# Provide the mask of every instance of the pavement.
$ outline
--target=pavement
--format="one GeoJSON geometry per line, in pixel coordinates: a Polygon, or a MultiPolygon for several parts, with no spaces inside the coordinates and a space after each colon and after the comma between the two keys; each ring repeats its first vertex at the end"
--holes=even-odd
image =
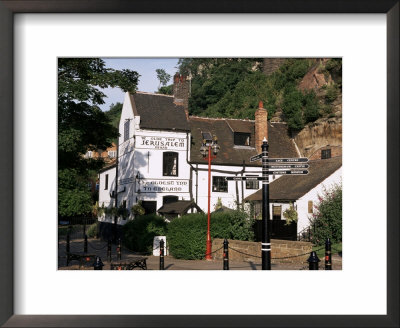
{"type": "MultiPolygon", "coordinates": [[[[140,256],[145,256],[148,270],[160,270],[160,260],[159,256],[147,255],[143,255],[139,253],[133,252],[122,246],[121,261],[117,257],[117,246],[112,244],[112,252],[111,263],[107,258],[107,242],[98,239],[88,238],[88,247],[87,254],[100,257],[104,265],[103,270],[110,270],[111,264],[128,263],[134,258],[140,256]]],[[[171,256],[164,256],[164,270],[223,270],[223,260],[184,260],[176,259],[171,256]]],[[[58,270],[93,270],[93,261],[91,258],[84,262],[83,266],[79,267],[79,262],[73,259],[67,267],[66,258],[66,237],[59,237],[58,250],[58,270]]],[[[261,270],[261,260],[256,258],[254,261],[238,262],[229,261],[229,270],[261,270]]],[[[308,263],[271,263],[271,270],[308,270],[308,263]]],[[[76,234],[70,238],[70,252],[75,253],[83,253],[84,247],[84,240],[81,235],[76,234]]],[[[342,266],[341,257],[336,255],[332,257],[333,263],[332,270],[341,270],[342,266]]],[[[321,271],[324,269],[323,258],[319,266],[321,271]]],[[[139,267],[134,270],[141,270],[139,267]]]]}

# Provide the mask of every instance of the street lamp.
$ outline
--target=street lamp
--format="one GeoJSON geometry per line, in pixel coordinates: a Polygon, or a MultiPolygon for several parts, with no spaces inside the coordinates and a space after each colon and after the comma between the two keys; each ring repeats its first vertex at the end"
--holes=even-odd
{"type": "Polygon", "coordinates": [[[207,230],[206,253],[205,257],[207,261],[212,259],[211,252],[212,247],[210,233],[210,213],[211,179],[211,160],[216,158],[216,156],[219,151],[220,147],[218,144],[218,138],[214,135],[211,143],[207,143],[204,138],[201,148],[200,146],[200,152],[204,158],[208,157],[208,207],[207,226],[207,230]],[[212,156],[211,151],[213,154],[212,156]]]}

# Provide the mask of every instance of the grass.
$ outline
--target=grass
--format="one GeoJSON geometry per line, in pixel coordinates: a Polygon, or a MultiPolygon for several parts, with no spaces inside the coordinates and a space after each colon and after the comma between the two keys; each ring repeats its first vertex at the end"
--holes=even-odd
{"type": "MultiPolygon", "coordinates": [[[[317,254],[318,258],[323,259],[325,256],[325,247],[323,246],[313,246],[312,250],[315,251],[317,251],[317,254]],[[322,249],[319,248],[323,247],[322,248],[322,249]],[[319,249],[321,250],[318,250],[319,249]]],[[[332,254],[337,254],[338,252],[342,252],[342,243],[334,243],[336,244],[332,244],[331,247],[332,254]]]]}

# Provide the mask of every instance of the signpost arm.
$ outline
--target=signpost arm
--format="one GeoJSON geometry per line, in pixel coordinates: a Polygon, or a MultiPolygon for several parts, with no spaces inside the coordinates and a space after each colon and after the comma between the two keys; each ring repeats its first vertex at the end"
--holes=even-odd
{"type": "Polygon", "coordinates": [[[262,185],[262,248],[262,270],[271,270],[271,252],[270,233],[269,216],[270,218],[269,203],[269,186],[268,163],[268,141],[264,138],[262,146],[262,174],[263,178],[262,185]]]}

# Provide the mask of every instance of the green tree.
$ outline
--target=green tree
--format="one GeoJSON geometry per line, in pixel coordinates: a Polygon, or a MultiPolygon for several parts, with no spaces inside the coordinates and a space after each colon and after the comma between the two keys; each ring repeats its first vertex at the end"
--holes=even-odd
{"type": "Polygon", "coordinates": [[[259,70],[259,65],[262,61],[261,59],[251,58],[187,58],[178,60],[179,70],[181,74],[190,74],[192,78],[191,83],[191,96],[189,100],[189,113],[196,115],[205,115],[204,111],[209,107],[217,103],[228,93],[232,93],[238,83],[244,80],[253,70],[259,70]]]}
{"type": "Polygon", "coordinates": [[[159,84],[158,88],[160,89],[161,86],[163,86],[165,87],[169,81],[171,77],[171,75],[166,72],[165,69],[156,69],[157,79],[159,80],[159,84]]]}
{"type": "Polygon", "coordinates": [[[161,94],[169,95],[173,95],[173,84],[167,86],[163,86],[158,89],[158,93],[161,94]]]}
{"type": "Polygon", "coordinates": [[[121,116],[123,104],[119,102],[115,103],[117,104],[111,104],[109,110],[104,112],[104,113],[106,117],[110,122],[111,125],[117,128],[119,127],[120,116],[121,116]]]}
{"type": "Polygon", "coordinates": [[[118,136],[118,130],[110,124],[110,121],[98,106],[104,103],[104,94],[100,88],[113,87],[119,87],[125,91],[135,92],[139,76],[138,73],[130,70],[117,70],[106,68],[104,61],[98,58],[59,58],[58,63],[58,156],[59,216],[66,216],[82,215],[90,212],[91,205],[88,184],[90,173],[101,168],[103,164],[102,160],[96,160],[89,158],[84,158],[84,154],[89,150],[105,149],[111,145],[111,141],[118,136]]]}
{"type": "Polygon", "coordinates": [[[323,245],[328,237],[333,243],[342,242],[342,187],[340,183],[324,191],[322,195],[319,195],[319,202],[315,207],[315,212],[310,220],[311,226],[315,227],[315,231],[312,236],[312,242],[316,245],[323,245]]]}

